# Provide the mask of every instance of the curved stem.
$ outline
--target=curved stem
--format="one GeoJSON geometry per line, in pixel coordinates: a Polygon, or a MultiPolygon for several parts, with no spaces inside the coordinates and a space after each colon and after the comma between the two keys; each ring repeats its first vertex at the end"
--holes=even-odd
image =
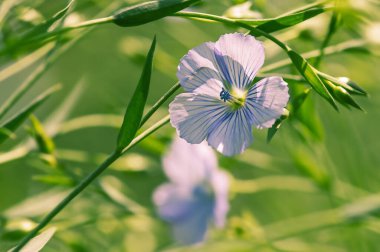
{"type": "Polygon", "coordinates": [[[178,82],[170,88],[152,107],[142,119],[140,125],[141,128],[146,122],[157,110],[168,98],[172,95],[181,87],[179,82],[178,82]]]}
{"type": "Polygon", "coordinates": [[[188,18],[192,18],[210,20],[220,22],[226,24],[238,26],[247,29],[251,31],[251,33],[255,33],[265,37],[269,39],[275,43],[281,48],[287,52],[291,49],[286,45],[273,36],[261,30],[241,22],[238,20],[236,20],[228,18],[210,14],[205,13],[191,12],[181,11],[174,14],[172,16],[176,16],[188,18]]]}
{"type": "Polygon", "coordinates": [[[76,188],[59,203],[40,223],[40,224],[35,227],[16,247],[13,251],[16,252],[20,251],[28,242],[58,214],[60,212],[81,192],[110,165],[120,156],[120,153],[114,152],[93,172],[90,174],[76,186],[76,188]]]}
{"type": "Polygon", "coordinates": [[[59,213],[76,197],[88,186],[101,174],[114,162],[122,155],[144,139],[157,130],[169,122],[169,116],[167,116],[161,120],[145,131],[138,136],[122,151],[115,151],[109,155],[109,157],[97,168],[77,185],[72,192],[63,199],[40,223],[16,246],[13,252],[18,252],[42,229],[59,213]]]}

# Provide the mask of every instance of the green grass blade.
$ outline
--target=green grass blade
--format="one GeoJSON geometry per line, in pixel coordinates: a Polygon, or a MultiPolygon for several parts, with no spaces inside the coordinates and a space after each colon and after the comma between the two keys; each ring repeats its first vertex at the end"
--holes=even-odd
{"type": "Polygon", "coordinates": [[[156,38],[154,38],[150,49],[148,53],[142,73],[138,84],[130,102],[127,108],[121,128],[119,134],[117,142],[117,146],[118,150],[124,149],[133,139],[141,123],[144,108],[149,91],[153,59],[156,43],[156,38]]]}
{"type": "Polygon", "coordinates": [[[72,5],[74,1],[75,0],[71,0],[68,4],[68,5],[63,8],[63,9],[59,11],[50,18],[38,25],[37,25],[27,32],[26,33],[26,34],[22,36],[21,40],[26,40],[30,38],[31,37],[39,35],[39,34],[47,32],[50,27],[59,20],[65,17],[66,13],[68,13],[68,12],[72,5]]]}
{"type": "MultiPolygon", "coordinates": [[[[56,91],[61,87],[57,85],[50,88],[35,99],[32,103],[27,106],[20,112],[3,124],[0,127],[8,131],[9,132],[14,132],[30,115],[56,91]]],[[[10,134],[1,134],[0,132],[0,144],[2,143],[9,138],[10,134]]]]}
{"type": "Polygon", "coordinates": [[[55,47],[51,50],[46,57],[47,57],[46,61],[43,63],[32,72],[28,77],[15,91],[0,107],[0,119],[2,119],[6,114],[22,97],[28,90],[34,86],[34,85],[47,70],[51,64],[52,62],[51,57],[50,57],[53,53],[55,49],[55,47]]]}
{"type": "Polygon", "coordinates": [[[42,124],[38,119],[36,116],[32,115],[30,116],[31,126],[31,132],[36,141],[38,147],[40,151],[41,152],[47,154],[53,154],[55,149],[55,145],[53,141],[47,134],[42,124]]]}

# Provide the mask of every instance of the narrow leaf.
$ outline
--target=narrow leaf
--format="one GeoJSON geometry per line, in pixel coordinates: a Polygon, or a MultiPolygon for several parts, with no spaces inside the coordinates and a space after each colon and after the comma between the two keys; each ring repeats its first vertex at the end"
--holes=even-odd
{"type": "Polygon", "coordinates": [[[282,116],[276,120],[272,127],[268,129],[267,138],[267,143],[269,143],[277,132],[281,125],[283,121],[289,117],[289,111],[285,109],[284,108],[284,112],[282,116]]]}
{"type": "MultiPolygon", "coordinates": [[[[21,250],[21,252],[38,252],[42,250],[52,237],[54,234],[56,230],[56,228],[50,228],[46,230],[39,235],[30,240],[21,250]]],[[[7,252],[11,252],[14,250],[12,249],[7,252]]]]}
{"type": "Polygon", "coordinates": [[[293,113],[297,112],[302,105],[305,101],[308,96],[309,96],[311,88],[307,88],[301,93],[296,96],[295,97],[292,101],[292,111],[293,113]]]}
{"type": "Polygon", "coordinates": [[[153,40],[151,47],[148,53],[142,73],[138,84],[130,102],[127,108],[123,121],[119,134],[117,142],[117,146],[118,150],[121,150],[127,146],[133,139],[140,125],[146,100],[148,95],[151,75],[153,57],[156,44],[156,36],[153,40]]]}
{"type": "Polygon", "coordinates": [[[48,19],[42,23],[34,27],[23,36],[23,39],[27,39],[34,36],[39,35],[48,31],[49,28],[56,22],[65,16],[68,11],[72,5],[74,1],[75,0],[71,0],[68,5],[61,10],[57,12],[54,16],[48,19]]]}
{"type": "Polygon", "coordinates": [[[153,1],[146,2],[136,5],[131,6],[121,10],[113,16],[115,24],[124,27],[141,25],[167,16],[184,9],[195,3],[201,1],[199,0],[157,0],[153,1]]]}
{"type": "Polygon", "coordinates": [[[46,133],[41,123],[38,119],[38,118],[31,114],[30,118],[32,129],[31,127],[31,132],[36,141],[40,151],[43,153],[48,154],[53,154],[55,149],[55,146],[53,141],[46,133]]]}
{"type": "MultiPolygon", "coordinates": [[[[43,103],[55,92],[61,87],[57,85],[52,87],[43,93],[38,97],[30,104],[28,105],[20,112],[6,122],[0,126],[1,129],[3,129],[8,132],[14,132],[32,113],[43,103]]],[[[9,138],[10,134],[2,134],[3,130],[1,131],[0,132],[0,144],[2,143],[9,138]]]]}
{"type": "Polygon", "coordinates": [[[256,28],[269,33],[281,30],[298,24],[305,21],[326,11],[332,8],[314,8],[310,9],[300,12],[296,13],[292,13],[285,16],[281,16],[273,18],[265,19],[239,19],[240,22],[250,25],[257,26],[256,28]]]}
{"type": "Polygon", "coordinates": [[[321,95],[324,98],[337,110],[338,110],[338,108],[335,102],[335,101],[327,89],[325,85],[321,80],[318,75],[317,70],[316,70],[301,56],[297,53],[292,50],[288,50],[288,54],[293,63],[300,73],[309,83],[317,93],[321,95]]]}

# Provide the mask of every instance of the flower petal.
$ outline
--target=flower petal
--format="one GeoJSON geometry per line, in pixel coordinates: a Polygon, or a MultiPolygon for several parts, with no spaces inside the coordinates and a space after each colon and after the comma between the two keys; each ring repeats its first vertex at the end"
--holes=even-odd
{"type": "Polygon", "coordinates": [[[252,36],[239,33],[234,33],[232,34],[226,34],[220,37],[218,41],[215,44],[215,58],[218,64],[218,66],[225,80],[236,87],[243,89],[247,87],[252,81],[264,62],[265,57],[264,48],[262,44],[252,36]]]}
{"type": "Polygon", "coordinates": [[[221,80],[220,75],[217,71],[217,69],[214,57],[214,43],[210,42],[207,42],[189,51],[180,61],[177,72],[177,77],[179,80],[181,85],[187,92],[191,92],[195,89],[204,84],[208,79],[213,78],[221,80]]]}
{"type": "Polygon", "coordinates": [[[207,140],[210,145],[226,156],[230,156],[238,154],[242,152],[251,144],[253,140],[252,133],[252,126],[249,113],[244,109],[239,109],[235,111],[228,111],[213,124],[213,127],[208,136],[207,140]]]}
{"type": "Polygon", "coordinates": [[[249,91],[246,103],[248,109],[252,114],[253,120],[253,124],[258,128],[268,128],[272,126],[277,118],[278,118],[282,115],[284,107],[287,105],[289,99],[288,88],[287,83],[280,77],[269,77],[261,80],[252,87],[249,91]]]}
{"type": "Polygon", "coordinates": [[[202,142],[208,135],[211,125],[221,117],[228,109],[222,101],[209,96],[195,93],[182,93],[177,96],[173,102],[169,104],[170,119],[172,126],[176,128],[178,135],[189,143],[198,144],[202,142]]]}
{"type": "Polygon", "coordinates": [[[167,221],[172,225],[175,239],[182,244],[190,244],[199,242],[203,240],[206,233],[209,220],[212,218],[214,205],[215,201],[214,198],[200,187],[194,188],[188,188],[171,184],[167,184],[159,187],[155,192],[153,198],[155,203],[158,208],[158,212],[161,218],[167,221]]]}
{"type": "Polygon", "coordinates": [[[175,138],[168,152],[163,159],[163,167],[168,178],[174,183],[182,186],[189,187],[202,183],[208,180],[217,168],[217,160],[214,151],[208,146],[206,142],[202,142],[201,144],[190,144],[178,137],[175,138]]]}

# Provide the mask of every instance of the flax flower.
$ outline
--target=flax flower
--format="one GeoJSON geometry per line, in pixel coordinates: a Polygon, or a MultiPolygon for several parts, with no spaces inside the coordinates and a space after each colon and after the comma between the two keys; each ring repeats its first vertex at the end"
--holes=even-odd
{"type": "Polygon", "coordinates": [[[205,140],[213,147],[223,154],[229,156],[235,155],[244,151],[253,142],[252,128],[268,128],[272,126],[276,119],[280,117],[289,99],[287,83],[280,77],[267,77],[253,84],[254,78],[263,64],[265,56],[263,45],[252,36],[238,33],[222,35],[216,43],[207,42],[191,50],[182,58],[178,68],[177,76],[181,85],[186,92],[178,95],[169,107],[171,123],[176,129],[179,136],[191,144],[197,144],[205,140]]]}
{"type": "Polygon", "coordinates": [[[204,142],[196,145],[189,144],[178,137],[173,143],[168,153],[163,160],[163,164],[164,170],[170,182],[158,187],[153,196],[153,200],[156,206],[160,217],[169,223],[172,227],[175,240],[181,244],[192,244],[200,242],[205,238],[206,233],[209,223],[212,222],[218,227],[223,227],[229,206],[228,201],[228,190],[229,186],[227,174],[218,169],[216,156],[212,149],[204,142]]]}

